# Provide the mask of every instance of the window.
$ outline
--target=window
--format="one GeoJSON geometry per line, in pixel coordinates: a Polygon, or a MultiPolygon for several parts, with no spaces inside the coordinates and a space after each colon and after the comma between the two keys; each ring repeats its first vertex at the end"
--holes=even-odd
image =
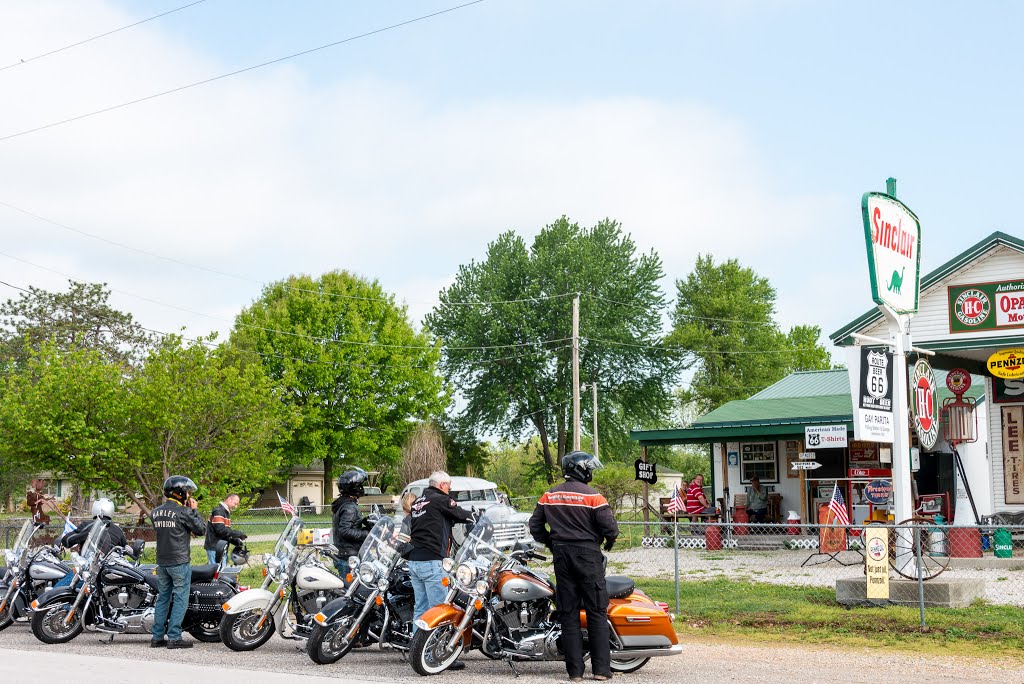
{"type": "Polygon", "coordinates": [[[741,444],[741,480],[742,484],[748,484],[753,477],[758,477],[762,483],[778,483],[778,464],[776,446],[776,442],[765,442],[761,443],[741,444]]]}

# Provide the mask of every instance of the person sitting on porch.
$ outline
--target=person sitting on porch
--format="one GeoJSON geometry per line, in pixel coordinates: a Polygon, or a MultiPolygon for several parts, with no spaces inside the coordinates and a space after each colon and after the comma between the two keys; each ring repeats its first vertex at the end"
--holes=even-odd
{"type": "Polygon", "coordinates": [[[703,474],[696,475],[686,491],[686,515],[713,514],[717,513],[716,509],[709,504],[703,490],[703,474]]]}
{"type": "Polygon", "coordinates": [[[768,508],[768,492],[761,488],[759,478],[755,476],[751,478],[751,486],[747,489],[746,507],[750,522],[766,523],[768,508]]]}

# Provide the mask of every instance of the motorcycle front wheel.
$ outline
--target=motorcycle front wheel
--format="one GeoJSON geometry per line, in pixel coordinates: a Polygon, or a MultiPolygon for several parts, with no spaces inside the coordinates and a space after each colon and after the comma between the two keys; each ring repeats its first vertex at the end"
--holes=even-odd
{"type": "Polygon", "coordinates": [[[72,604],[68,602],[51,605],[32,613],[31,628],[35,637],[44,643],[50,644],[67,643],[80,634],[83,628],[80,611],[73,616],[70,622],[66,620],[72,604]]]}
{"type": "Polygon", "coordinates": [[[415,671],[422,676],[434,675],[444,671],[462,654],[464,647],[464,642],[460,639],[453,650],[448,650],[447,645],[457,629],[455,624],[441,625],[434,629],[417,629],[410,644],[409,661],[415,671]]]}
{"type": "Polygon", "coordinates": [[[273,616],[269,615],[260,627],[259,621],[263,613],[262,609],[258,608],[233,614],[225,614],[221,619],[219,625],[219,637],[222,642],[231,649],[237,651],[247,651],[256,649],[268,641],[274,632],[275,624],[273,616]]]}
{"type": "Polygon", "coordinates": [[[316,664],[328,664],[335,663],[346,655],[352,648],[354,643],[358,637],[358,633],[350,640],[346,640],[345,636],[352,626],[357,606],[352,605],[342,609],[342,614],[334,619],[327,625],[321,625],[314,622],[311,633],[306,646],[307,654],[316,664]]]}
{"type": "MultiPolygon", "coordinates": [[[[0,632],[15,622],[15,619],[13,607],[14,601],[14,597],[12,596],[9,602],[5,604],[2,611],[0,611],[0,632]]],[[[7,585],[0,585],[0,602],[6,596],[9,589],[7,585]]]]}

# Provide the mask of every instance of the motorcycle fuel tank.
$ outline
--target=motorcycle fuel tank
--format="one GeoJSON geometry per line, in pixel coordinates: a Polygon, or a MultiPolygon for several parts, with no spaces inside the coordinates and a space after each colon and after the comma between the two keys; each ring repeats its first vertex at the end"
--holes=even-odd
{"type": "Polygon", "coordinates": [[[324,569],[313,566],[304,566],[298,570],[295,577],[295,581],[298,588],[304,590],[325,590],[340,589],[344,587],[344,581],[336,575],[324,569]]]}
{"type": "Polygon", "coordinates": [[[144,582],[143,576],[133,569],[122,566],[106,566],[101,572],[101,580],[106,585],[121,585],[140,584],[144,582]]]}
{"type": "Polygon", "coordinates": [[[61,579],[68,573],[68,569],[59,565],[43,561],[33,563],[29,569],[30,577],[34,580],[48,581],[61,579]]]}
{"type": "Polygon", "coordinates": [[[497,585],[498,592],[502,600],[509,601],[529,601],[551,597],[554,593],[552,587],[530,576],[510,571],[505,571],[499,574],[497,585]]]}

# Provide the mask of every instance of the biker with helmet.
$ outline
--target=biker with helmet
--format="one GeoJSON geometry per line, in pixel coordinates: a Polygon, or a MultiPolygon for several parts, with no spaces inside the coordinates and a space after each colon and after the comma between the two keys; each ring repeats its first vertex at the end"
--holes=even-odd
{"type": "Polygon", "coordinates": [[[608,599],[605,577],[605,559],[601,551],[602,541],[604,550],[610,551],[620,531],[606,498],[587,484],[592,480],[593,471],[602,466],[595,456],[580,450],[564,455],[561,463],[565,482],[555,486],[542,495],[530,519],[529,528],[533,538],[551,548],[556,579],[556,603],[562,630],[562,640],[567,672],[571,682],[581,681],[585,670],[580,619],[580,608],[586,611],[593,678],[599,682],[611,679],[610,636],[606,614],[608,599]]]}
{"type": "Polygon", "coordinates": [[[66,548],[81,545],[88,537],[93,524],[108,523],[99,543],[99,549],[101,553],[106,554],[113,548],[127,546],[127,540],[121,528],[111,521],[115,508],[113,502],[106,498],[101,498],[94,501],[91,511],[94,518],[76,529],[65,534],[60,540],[60,544],[66,548]]]}
{"type": "Polygon", "coordinates": [[[368,473],[361,468],[355,467],[342,472],[337,481],[339,496],[332,504],[332,538],[334,546],[338,549],[338,555],[335,560],[335,566],[342,577],[346,576],[350,570],[348,562],[348,557],[357,555],[364,539],[368,536],[366,522],[359,513],[358,499],[365,494],[365,483],[368,479],[368,473]]]}
{"type": "Polygon", "coordinates": [[[164,480],[163,489],[167,501],[150,512],[150,519],[156,531],[156,554],[158,589],[152,632],[151,647],[192,648],[192,642],[182,639],[181,626],[187,607],[192,573],[190,541],[192,536],[202,536],[206,531],[206,525],[196,512],[197,502],[191,496],[198,488],[189,477],[173,475],[164,480]]]}
{"type": "MultiPolygon", "coordinates": [[[[204,546],[210,564],[217,563],[216,557],[217,545],[220,540],[237,545],[248,537],[246,533],[231,528],[231,512],[238,507],[241,498],[236,494],[229,494],[223,501],[213,508],[208,522],[204,546]]],[[[226,566],[228,554],[225,554],[220,563],[221,567],[226,566]]]]}

